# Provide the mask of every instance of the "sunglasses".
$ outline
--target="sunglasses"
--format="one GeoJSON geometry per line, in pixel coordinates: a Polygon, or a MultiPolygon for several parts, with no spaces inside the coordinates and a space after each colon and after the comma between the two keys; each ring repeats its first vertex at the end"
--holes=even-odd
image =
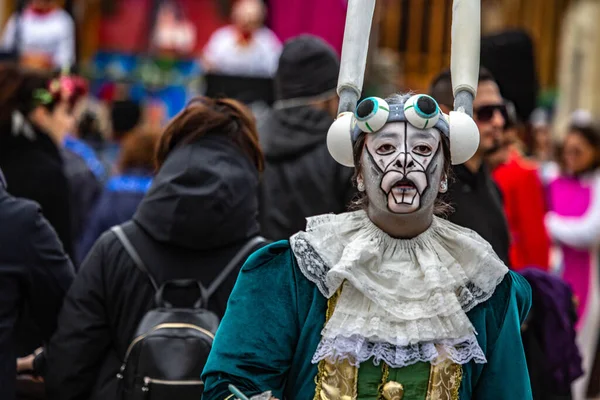
{"type": "Polygon", "coordinates": [[[480,122],[489,122],[494,116],[496,111],[500,112],[506,124],[509,120],[508,112],[506,105],[502,104],[495,105],[488,105],[482,106],[474,110],[474,114],[480,122]]]}

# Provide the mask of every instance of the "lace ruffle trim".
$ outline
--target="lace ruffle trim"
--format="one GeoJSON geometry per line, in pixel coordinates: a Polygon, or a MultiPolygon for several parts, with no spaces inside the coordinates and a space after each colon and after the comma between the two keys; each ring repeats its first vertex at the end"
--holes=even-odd
{"type": "Polygon", "coordinates": [[[327,273],[329,269],[317,251],[301,236],[295,236],[290,239],[290,246],[295,256],[299,268],[303,275],[310,281],[315,284],[324,297],[329,298],[334,292],[330,293],[327,287],[326,280],[327,273]]]}
{"type": "Polygon", "coordinates": [[[425,342],[407,346],[398,346],[387,343],[373,343],[358,335],[349,337],[323,338],[320,342],[311,362],[315,364],[324,359],[334,363],[347,359],[351,365],[356,366],[371,359],[377,365],[382,362],[393,368],[400,368],[420,362],[426,362],[436,365],[448,359],[457,364],[466,364],[471,361],[480,364],[487,363],[486,358],[474,335],[452,340],[444,340],[433,342],[425,342]]]}
{"type": "MultiPolygon", "coordinates": [[[[328,298],[336,291],[327,287],[327,274],[329,269],[324,261],[318,253],[303,236],[297,235],[290,240],[290,244],[300,270],[305,277],[310,281],[315,284],[323,296],[328,298]]],[[[454,290],[463,311],[468,312],[476,306],[488,300],[493,295],[494,290],[487,291],[480,288],[470,281],[454,290]]],[[[499,274],[492,285],[493,289],[504,279],[504,274],[499,274]]],[[[487,265],[487,260],[482,260],[482,265],[487,265]]]]}

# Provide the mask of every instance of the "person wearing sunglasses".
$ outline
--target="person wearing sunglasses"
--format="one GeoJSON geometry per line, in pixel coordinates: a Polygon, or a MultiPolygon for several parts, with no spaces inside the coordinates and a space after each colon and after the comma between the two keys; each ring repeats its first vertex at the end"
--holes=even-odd
{"type": "MultiPolygon", "coordinates": [[[[449,189],[445,199],[455,210],[448,215],[449,220],[458,225],[472,229],[490,243],[496,254],[509,266],[509,234],[507,222],[503,209],[502,197],[499,189],[492,179],[485,158],[487,154],[497,148],[501,142],[507,118],[507,110],[498,86],[493,76],[484,67],[480,70],[477,94],[474,100],[474,119],[478,127],[480,135],[479,146],[474,156],[464,164],[453,166],[449,189]]],[[[430,95],[436,99],[443,112],[447,113],[453,109],[454,98],[452,88],[450,70],[445,70],[433,80],[430,89],[430,95]]]]}
{"type": "Polygon", "coordinates": [[[506,216],[508,223],[511,239],[509,254],[512,269],[519,271],[527,267],[533,267],[547,270],[549,266],[550,242],[544,224],[544,217],[546,210],[544,191],[540,179],[537,164],[525,158],[520,144],[519,131],[521,125],[514,104],[505,99],[506,106],[503,111],[507,111],[505,128],[498,146],[488,153],[486,160],[492,172],[492,177],[502,192],[506,216]]]}

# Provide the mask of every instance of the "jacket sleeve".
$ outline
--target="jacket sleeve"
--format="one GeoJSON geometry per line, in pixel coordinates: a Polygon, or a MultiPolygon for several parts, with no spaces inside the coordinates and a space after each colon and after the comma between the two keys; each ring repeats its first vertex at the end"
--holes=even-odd
{"type": "Polygon", "coordinates": [[[521,266],[534,266],[547,270],[549,265],[550,241],[544,223],[544,219],[546,208],[543,191],[542,187],[536,172],[530,169],[525,175],[522,182],[518,187],[519,193],[517,197],[518,203],[513,205],[517,214],[513,221],[518,221],[518,233],[519,237],[517,243],[519,253],[522,257],[520,261],[521,266]]]}
{"type": "Polygon", "coordinates": [[[110,345],[110,333],[105,307],[105,287],[102,268],[106,262],[103,242],[99,241],[84,262],[73,283],[67,295],[59,318],[57,331],[46,350],[46,354],[48,369],[46,380],[47,391],[49,399],[55,400],[88,399],[94,385],[100,368],[110,345]]]}
{"type": "Polygon", "coordinates": [[[521,324],[525,321],[531,305],[531,288],[524,278],[513,272],[509,272],[508,278],[512,280],[508,305],[497,339],[486,351],[487,363],[483,368],[473,392],[472,399],[514,399],[527,400],[532,399],[532,394],[525,354],[521,336],[521,324]]]}
{"type": "Polygon", "coordinates": [[[74,268],[54,230],[38,208],[33,219],[29,232],[28,248],[27,253],[30,261],[29,286],[27,293],[27,299],[35,322],[41,331],[44,340],[48,341],[56,329],[58,316],[61,308],[64,296],[73,281],[74,273],[74,268]]]}
{"type": "Polygon", "coordinates": [[[594,183],[591,198],[591,202],[587,212],[581,217],[563,217],[551,212],[546,215],[545,223],[549,233],[555,240],[572,247],[583,249],[590,248],[600,243],[600,175],[594,183]]]}
{"type": "Polygon", "coordinates": [[[292,255],[287,244],[283,249],[280,241],[260,250],[251,256],[243,267],[230,298],[225,315],[220,325],[206,366],[203,373],[205,384],[203,399],[225,399],[231,394],[228,389],[228,384],[233,384],[249,397],[271,390],[274,396],[281,399],[293,355],[299,330],[292,260],[292,255]]]}

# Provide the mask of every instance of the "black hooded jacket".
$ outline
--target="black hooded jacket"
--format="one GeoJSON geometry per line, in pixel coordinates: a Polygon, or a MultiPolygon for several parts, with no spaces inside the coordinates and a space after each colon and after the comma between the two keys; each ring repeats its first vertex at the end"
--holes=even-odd
{"type": "Polygon", "coordinates": [[[15,198],[6,191],[0,169],[0,396],[0,400],[15,400],[16,357],[26,355],[18,351],[23,349],[19,344],[24,333],[17,330],[18,324],[27,315],[32,324],[38,328],[40,343],[48,341],[56,328],[57,318],[63,298],[73,279],[74,270],[54,230],[42,214],[39,205],[29,200],[15,198]]]}
{"type": "MultiPolygon", "coordinates": [[[[150,190],[140,205],[131,225],[125,231],[159,285],[168,279],[198,279],[207,287],[248,240],[258,234],[257,211],[258,174],[249,159],[226,138],[210,136],[173,151],[157,175],[150,190]]],[[[66,298],[59,320],[59,328],[47,351],[47,370],[46,383],[51,399],[116,399],[116,375],[139,322],[145,313],[154,307],[154,291],[147,276],[138,270],[114,234],[107,231],[97,242],[84,262],[66,298]]],[[[230,293],[237,277],[237,270],[224,283],[209,301],[208,307],[222,317],[230,293]]]]}
{"type": "Polygon", "coordinates": [[[58,148],[47,134],[31,125],[31,136],[20,132],[14,133],[11,123],[0,125],[0,167],[3,171],[8,185],[8,191],[12,196],[33,200],[41,206],[43,215],[50,223],[58,235],[67,254],[72,255],[73,236],[71,230],[71,223],[69,183],[64,171],[63,159],[58,148]]]}
{"type": "Polygon", "coordinates": [[[333,120],[327,112],[307,106],[287,109],[274,110],[259,122],[260,138],[266,160],[266,166],[261,183],[261,198],[260,219],[262,235],[269,239],[276,240],[286,239],[306,226],[306,217],[327,213],[340,213],[346,210],[355,193],[351,179],[353,170],[336,163],[329,153],[326,144],[327,132],[333,120]]]}

